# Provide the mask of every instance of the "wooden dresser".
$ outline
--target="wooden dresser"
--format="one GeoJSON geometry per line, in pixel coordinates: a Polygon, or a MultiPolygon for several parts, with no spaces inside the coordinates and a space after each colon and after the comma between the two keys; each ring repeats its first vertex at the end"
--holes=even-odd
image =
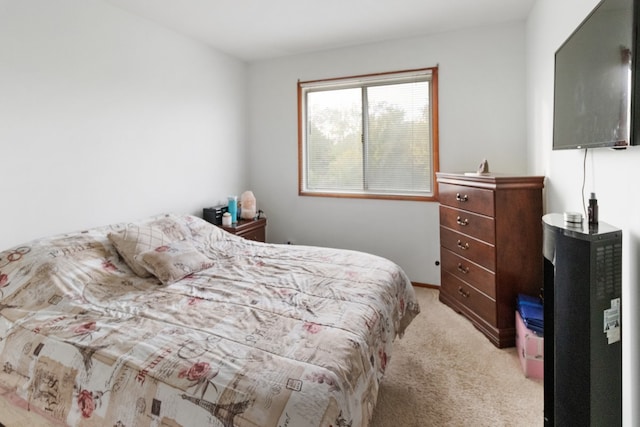
{"type": "Polygon", "coordinates": [[[517,176],[493,174],[481,175],[438,172],[437,179],[439,184],[440,218],[441,276],[440,300],[465,316],[499,348],[515,346],[515,304],[517,293],[538,296],[543,285],[542,223],[542,192],[544,176],[517,176]]]}
{"type": "Polygon", "coordinates": [[[244,238],[250,240],[262,242],[266,242],[266,232],[267,218],[262,218],[254,220],[241,219],[237,222],[229,226],[218,225],[226,231],[244,238]]]}

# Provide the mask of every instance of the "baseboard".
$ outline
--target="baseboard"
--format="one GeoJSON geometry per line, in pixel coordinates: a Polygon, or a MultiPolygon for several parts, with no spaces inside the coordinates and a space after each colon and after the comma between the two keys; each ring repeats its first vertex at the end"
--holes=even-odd
{"type": "Polygon", "coordinates": [[[439,289],[441,287],[438,285],[429,284],[417,282],[411,282],[414,287],[419,287],[435,289],[439,289]]]}

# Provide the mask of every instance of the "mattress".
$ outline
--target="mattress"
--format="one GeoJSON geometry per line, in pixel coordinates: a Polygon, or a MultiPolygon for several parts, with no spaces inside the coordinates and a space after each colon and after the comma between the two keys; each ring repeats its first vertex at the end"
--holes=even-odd
{"type": "Polygon", "coordinates": [[[398,265],[384,258],[361,252],[320,247],[270,244],[242,239],[194,216],[169,214],[36,240],[0,253],[0,396],[13,407],[34,413],[53,424],[85,426],[368,426],[381,380],[391,356],[392,344],[420,311],[410,280],[398,265]]]}

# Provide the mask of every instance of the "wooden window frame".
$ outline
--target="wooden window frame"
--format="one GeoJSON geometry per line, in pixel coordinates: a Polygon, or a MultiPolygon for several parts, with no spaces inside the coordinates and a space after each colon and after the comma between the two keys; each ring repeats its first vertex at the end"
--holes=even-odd
{"type": "Polygon", "coordinates": [[[305,81],[298,81],[297,88],[298,108],[298,196],[368,199],[423,201],[438,201],[438,186],[435,173],[439,172],[439,112],[438,83],[438,66],[423,68],[353,76],[305,81]],[[344,81],[406,73],[418,72],[431,71],[431,94],[430,103],[431,119],[430,123],[432,167],[431,173],[432,191],[430,195],[408,195],[373,193],[352,193],[305,191],[304,186],[305,163],[304,161],[305,145],[304,130],[307,126],[303,123],[305,104],[303,86],[308,84],[327,83],[337,83],[344,81]]]}

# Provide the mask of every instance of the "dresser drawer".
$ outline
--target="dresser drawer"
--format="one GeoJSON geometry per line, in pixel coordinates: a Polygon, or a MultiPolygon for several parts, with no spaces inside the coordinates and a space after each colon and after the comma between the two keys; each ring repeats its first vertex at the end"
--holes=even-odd
{"type": "Polygon", "coordinates": [[[267,218],[262,218],[255,220],[242,219],[230,226],[218,225],[226,231],[248,240],[252,240],[262,242],[266,242],[266,232],[267,218]]]}
{"type": "Polygon", "coordinates": [[[263,226],[262,228],[258,228],[244,232],[238,233],[237,235],[244,238],[244,239],[256,241],[261,242],[265,242],[266,236],[265,228],[263,226]]]}
{"type": "Polygon", "coordinates": [[[449,296],[465,306],[481,317],[493,326],[497,326],[497,311],[495,301],[466,283],[462,281],[453,275],[445,271],[442,275],[441,292],[445,292],[449,296]]]}
{"type": "Polygon", "coordinates": [[[495,299],[496,296],[495,273],[484,268],[456,254],[445,248],[441,248],[441,270],[449,273],[470,284],[490,297],[495,299]]]}
{"type": "Polygon", "coordinates": [[[496,260],[495,251],[495,247],[492,245],[474,238],[454,231],[444,227],[440,227],[440,236],[441,246],[490,270],[495,271],[496,260]]]}
{"type": "Polygon", "coordinates": [[[440,205],[440,224],[446,227],[476,238],[491,244],[495,244],[495,223],[494,218],[482,215],[475,214],[468,211],[453,208],[446,206],[440,205]]]}
{"type": "Polygon", "coordinates": [[[495,216],[494,195],[494,191],[488,189],[476,188],[460,185],[441,183],[439,185],[439,200],[441,204],[493,217],[495,216]]]}

